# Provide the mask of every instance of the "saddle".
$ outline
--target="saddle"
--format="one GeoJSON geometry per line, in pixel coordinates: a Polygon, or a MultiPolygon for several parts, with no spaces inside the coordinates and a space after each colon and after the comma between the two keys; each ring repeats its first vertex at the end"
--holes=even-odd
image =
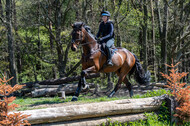
{"type": "MultiPolygon", "coordinates": [[[[116,53],[116,52],[118,49],[113,45],[112,44],[111,51],[111,56],[115,55],[113,54],[116,53]]],[[[102,45],[100,45],[100,50],[103,55],[107,56],[107,54],[102,45]]]]}

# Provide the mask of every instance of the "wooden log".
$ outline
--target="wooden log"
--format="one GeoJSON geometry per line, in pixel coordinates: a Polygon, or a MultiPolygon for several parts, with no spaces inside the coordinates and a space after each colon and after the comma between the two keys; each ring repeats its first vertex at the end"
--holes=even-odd
{"type": "MultiPolygon", "coordinates": [[[[68,84],[64,86],[62,86],[64,87],[60,86],[56,88],[46,88],[36,89],[33,91],[32,92],[32,97],[36,97],[49,96],[53,96],[58,95],[56,94],[60,91],[65,91],[66,96],[67,95],[70,94],[74,94],[77,88],[78,84],[68,84]]],[[[90,88],[95,88],[95,84],[91,83],[88,84],[90,88]]],[[[84,91],[83,89],[82,92],[84,91]]]]}
{"type": "MultiPolygon", "coordinates": [[[[43,126],[51,126],[49,125],[54,126],[96,126],[100,125],[104,123],[104,124],[108,124],[110,122],[114,123],[113,122],[117,121],[121,123],[130,122],[141,120],[145,120],[146,119],[146,115],[145,117],[144,113],[140,113],[136,114],[130,114],[118,115],[114,116],[102,117],[96,118],[82,119],[74,121],[61,122],[53,123],[43,124],[43,126]]],[[[34,125],[37,126],[41,126],[41,124],[39,125],[34,125]]]]}
{"type": "MultiPolygon", "coordinates": [[[[76,76],[72,77],[65,77],[57,79],[47,80],[42,81],[38,82],[33,82],[25,83],[25,84],[27,88],[31,88],[34,87],[35,84],[44,85],[57,85],[71,82],[76,81],[77,81],[82,77],[80,76],[76,76]]],[[[94,73],[92,74],[88,74],[90,75],[86,76],[86,79],[90,79],[100,77],[100,74],[98,73],[94,73]]]]}
{"type": "MultiPolygon", "coordinates": [[[[51,80],[47,80],[39,82],[40,85],[54,85],[67,83],[75,81],[77,81],[82,77],[80,76],[76,76],[74,77],[66,77],[58,79],[51,80]]],[[[95,73],[91,74],[90,73],[87,77],[86,75],[86,79],[88,79],[100,77],[100,74],[98,73],[93,74],[95,73]]]]}
{"type": "Polygon", "coordinates": [[[74,105],[66,105],[62,107],[51,108],[34,110],[21,111],[21,113],[30,115],[32,115],[26,119],[32,124],[36,124],[52,122],[67,121],[81,119],[98,117],[102,117],[114,115],[129,114],[141,113],[153,111],[158,110],[161,105],[162,101],[165,97],[150,97],[152,98],[132,99],[126,99],[113,101],[105,102],[93,103],[74,105]]]}
{"type": "Polygon", "coordinates": [[[158,87],[167,88],[165,83],[151,83],[150,86],[154,86],[158,87]]]}
{"type": "Polygon", "coordinates": [[[66,86],[64,85],[70,85],[68,84],[53,85],[42,85],[36,84],[35,87],[35,89],[48,88],[58,88],[66,86]]]}

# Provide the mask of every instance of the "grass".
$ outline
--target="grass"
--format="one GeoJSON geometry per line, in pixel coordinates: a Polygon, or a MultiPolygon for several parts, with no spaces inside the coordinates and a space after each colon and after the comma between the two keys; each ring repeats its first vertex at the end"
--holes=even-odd
{"type": "Polygon", "coordinates": [[[133,96],[133,98],[144,98],[157,96],[161,96],[161,95],[170,93],[170,91],[166,91],[165,89],[158,89],[160,90],[153,91],[149,91],[146,93],[142,95],[140,95],[138,94],[133,96]]]}
{"type": "MultiPolygon", "coordinates": [[[[71,101],[72,97],[73,96],[67,96],[67,98],[65,99],[61,99],[58,97],[49,97],[33,98],[17,98],[13,103],[19,104],[21,106],[15,110],[20,111],[26,110],[33,109],[47,108],[45,107],[41,107],[39,105],[50,104],[68,103],[71,101]],[[33,107],[35,106],[39,106],[39,107],[33,107]]],[[[124,99],[129,99],[129,96],[121,97],[116,97],[108,98],[107,96],[95,98],[91,96],[90,97],[88,93],[87,95],[81,95],[76,103],[88,103],[97,102],[110,101],[124,99]]],[[[142,98],[149,97],[160,96],[167,93],[167,91],[163,89],[159,89],[161,90],[153,91],[149,91],[143,95],[134,95],[133,98],[142,98]]]]}

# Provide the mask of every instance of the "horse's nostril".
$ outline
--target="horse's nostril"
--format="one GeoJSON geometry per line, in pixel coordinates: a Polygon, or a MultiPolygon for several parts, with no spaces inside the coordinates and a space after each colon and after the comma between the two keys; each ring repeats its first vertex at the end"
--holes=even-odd
{"type": "Polygon", "coordinates": [[[76,51],[76,48],[72,47],[71,48],[72,51],[76,51]]]}

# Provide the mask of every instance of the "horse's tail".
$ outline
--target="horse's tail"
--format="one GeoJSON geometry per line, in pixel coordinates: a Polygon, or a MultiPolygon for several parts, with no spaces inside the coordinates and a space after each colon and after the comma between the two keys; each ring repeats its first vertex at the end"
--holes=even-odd
{"type": "Polygon", "coordinates": [[[148,70],[145,74],[143,67],[142,69],[142,66],[139,61],[139,60],[135,54],[133,54],[135,58],[135,64],[131,70],[128,75],[129,75],[129,79],[130,77],[135,70],[135,74],[134,77],[136,81],[140,84],[144,85],[148,85],[150,81],[150,73],[148,70]]]}

